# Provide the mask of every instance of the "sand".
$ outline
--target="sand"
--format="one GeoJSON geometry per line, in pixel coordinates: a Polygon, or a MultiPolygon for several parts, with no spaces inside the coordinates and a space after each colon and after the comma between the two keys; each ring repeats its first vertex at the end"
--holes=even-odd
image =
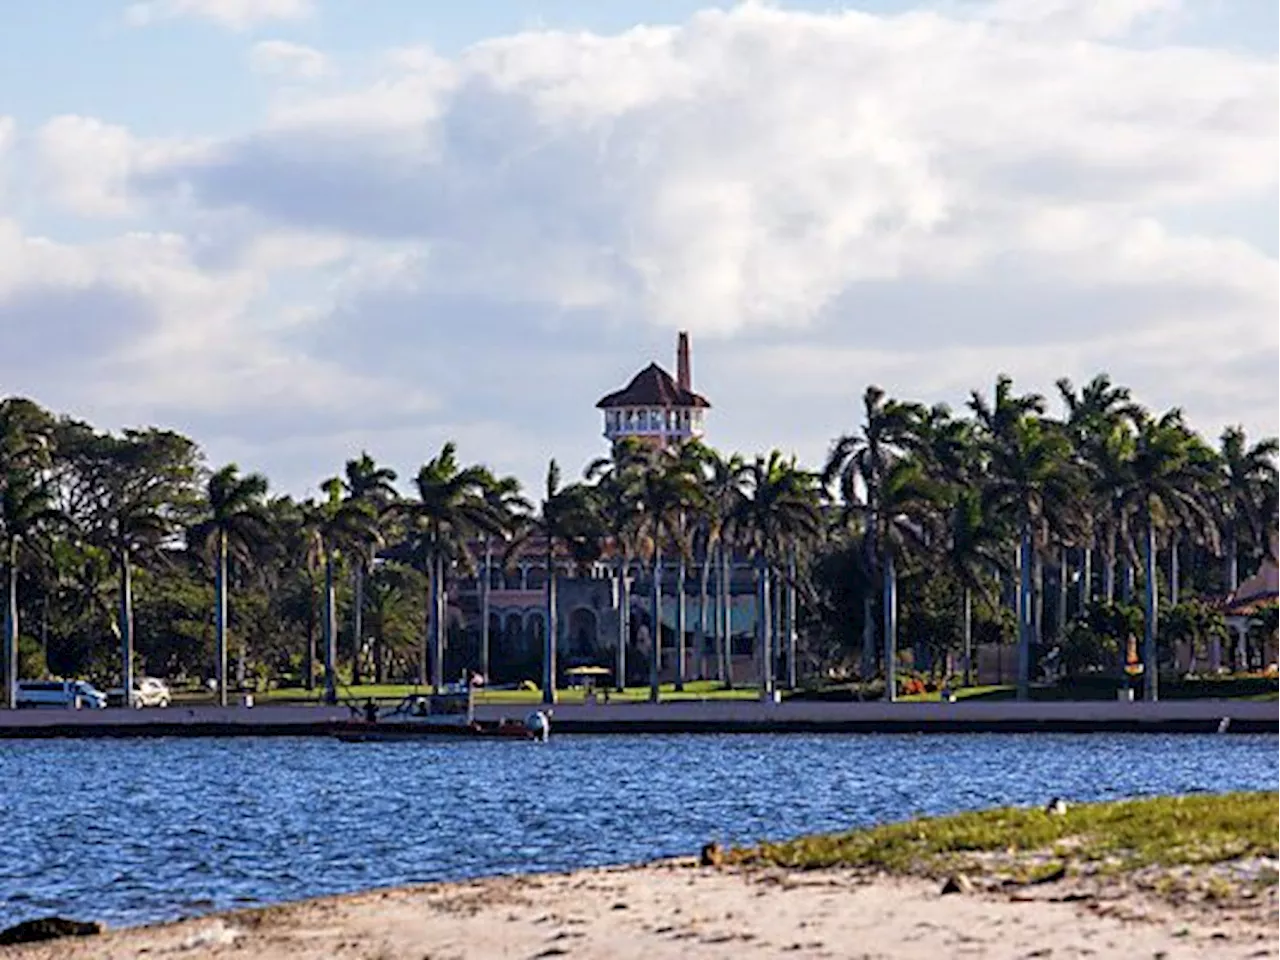
{"type": "Polygon", "coordinates": [[[460,960],[474,958],[608,958],[612,960],[691,960],[695,958],[1020,958],[1259,958],[1278,956],[1273,891],[1246,910],[1172,906],[1131,893],[1093,896],[1054,883],[1014,892],[971,892],[941,896],[937,881],[856,875],[843,871],[796,872],[701,868],[686,860],[645,866],[504,878],[368,892],[21,947],[0,948],[0,958],[31,960],[252,957],[262,960],[460,960]]]}

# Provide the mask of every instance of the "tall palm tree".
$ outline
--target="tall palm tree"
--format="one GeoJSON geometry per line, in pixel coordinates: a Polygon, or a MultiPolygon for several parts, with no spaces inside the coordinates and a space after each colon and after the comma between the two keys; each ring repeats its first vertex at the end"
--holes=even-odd
{"type": "Polygon", "coordinates": [[[1146,700],[1158,700],[1157,613],[1158,596],[1156,571],[1157,530],[1177,524],[1179,518],[1191,518],[1206,526],[1212,522],[1212,505],[1206,493],[1206,482],[1213,476],[1204,472],[1205,461],[1197,455],[1195,438],[1183,421],[1181,411],[1174,409],[1156,419],[1142,410],[1134,413],[1135,440],[1133,457],[1128,465],[1126,481],[1120,492],[1122,509],[1136,520],[1141,531],[1145,564],[1144,687],[1146,700]]]}
{"type": "Polygon", "coordinates": [[[553,458],[549,463],[545,483],[544,495],[538,514],[527,518],[522,528],[513,541],[512,548],[518,548],[535,537],[541,541],[546,569],[542,701],[547,704],[556,703],[558,627],[558,584],[557,547],[563,545],[575,562],[598,556],[604,533],[604,524],[595,508],[592,489],[584,484],[561,485],[561,474],[557,462],[553,458]]]}
{"type": "Polygon", "coordinates": [[[730,690],[733,685],[731,654],[732,622],[731,569],[735,539],[734,520],[739,514],[748,468],[741,455],[723,456],[711,450],[706,460],[706,474],[702,483],[704,494],[704,511],[708,522],[706,542],[707,561],[703,568],[716,566],[718,578],[716,593],[715,640],[718,678],[730,690]]]}
{"type": "MultiPolygon", "coordinates": [[[[399,495],[394,485],[397,475],[393,469],[381,466],[366,452],[362,451],[361,457],[346,461],[343,483],[347,498],[352,504],[367,504],[376,521],[384,517],[399,495]]],[[[353,557],[352,652],[352,684],[359,684],[361,680],[361,655],[363,647],[364,586],[378,547],[382,545],[383,538],[379,522],[361,525],[366,534],[360,539],[351,541],[348,545],[353,557]]]]}
{"type": "Polygon", "coordinates": [[[1065,522],[1078,503],[1082,487],[1066,433],[1043,418],[1045,403],[1040,394],[1015,395],[1010,377],[999,375],[991,402],[974,390],[969,404],[975,415],[993,503],[1019,533],[1018,644],[1017,694],[1020,700],[1030,697],[1031,647],[1034,630],[1032,584],[1032,570],[1037,537],[1042,537],[1051,521],[1065,522]]]}
{"type": "Polygon", "coordinates": [[[640,512],[641,527],[648,541],[651,563],[651,615],[650,702],[657,702],[660,698],[660,673],[662,646],[662,585],[664,540],[669,539],[680,513],[698,502],[699,490],[696,478],[691,474],[691,461],[670,450],[658,449],[647,452],[638,470],[636,502],[640,512]]]}
{"type": "MultiPolygon", "coordinates": [[[[520,481],[512,476],[498,477],[486,472],[482,496],[500,525],[499,537],[508,538],[512,536],[531,507],[531,503],[522,495],[520,481]]],[[[484,533],[483,579],[481,586],[481,624],[480,673],[485,682],[489,681],[491,652],[490,621],[490,597],[492,585],[493,551],[493,534],[484,533]]]]}
{"type": "Polygon", "coordinates": [[[1130,455],[1131,438],[1128,423],[1140,407],[1132,399],[1128,388],[1114,384],[1106,373],[1100,373],[1077,391],[1069,378],[1060,378],[1056,384],[1065,409],[1064,429],[1073,447],[1075,460],[1089,486],[1089,508],[1083,515],[1080,609],[1082,614],[1092,598],[1092,555],[1101,533],[1105,560],[1104,593],[1106,602],[1113,602],[1115,590],[1115,567],[1121,552],[1130,552],[1124,541],[1116,490],[1122,481],[1124,463],[1130,455]]]}
{"type": "MultiPolygon", "coordinates": [[[[826,488],[836,484],[845,505],[856,508],[863,521],[860,560],[865,571],[871,575],[882,568],[884,559],[879,540],[882,486],[891,465],[913,435],[920,417],[920,408],[916,405],[887,398],[884,390],[871,384],[863,395],[864,423],[858,433],[843,435],[835,441],[822,472],[822,483],[826,488]]],[[[875,628],[871,613],[873,598],[869,592],[863,595],[863,636],[861,671],[864,681],[874,673],[875,655],[875,628]]]]}
{"type": "Polygon", "coordinates": [[[502,530],[502,519],[484,497],[489,472],[481,466],[462,467],[457,458],[456,444],[447,442],[439,454],[420,468],[414,480],[416,499],[402,501],[395,505],[395,513],[406,525],[412,550],[430,580],[430,597],[428,606],[431,685],[438,693],[443,683],[444,646],[446,601],[444,579],[447,558],[455,555],[470,563],[469,541],[474,535],[497,534],[502,530]]]}
{"type": "Polygon", "coordinates": [[[639,536],[638,475],[644,461],[644,449],[638,438],[626,437],[616,443],[609,457],[597,459],[588,465],[584,473],[585,480],[594,483],[599,513],[611,540],[614,565],[615,590],[618,606],[618,618],[615,657],[615,687],[620,692],[625,689],[627,669],[627,648],[630,638],[630,564],[637,553],[639,536]]]}
{"type": "Polygon", "coordinates": [[[1275,437],[1266,438],[1251,446],[1242,427],[1232,426],[1223,431],[1220,440],[1221,473],[1218,508],[1226,554],[1226,575],[1228,591],[1234,593],[1239,585],[1239,551],[1241,535],[1245,536],[1267,556],[1271,551],[1271,531],[1275,525],[1277,470],[1275,461],[1280,445],[1275,437]]]}
{"type": "Polygon", "coordinates": [[[991,587],[991,571],[1007,571],[1005,556],[1005,533],[980,489],[969,485],[952,489],[948,511],[948,530],[943,545],[943,563],[960,586],[962,593],[962,627],[964,666],[963,682],[966,687],[973,685],[972,603],[975,593],[994,608],[998,601],[991,587]]]}
{"type": "Polygon", "coordinates": [[[241,476],[234,462],[218,470],[208,479],[202,517],[187,530],[188,546],[200,548],[213,561],[215,576],[215,628],[216,660],[215,669],[219,703],[227,706],[227,616],[229,559],[247,565],[271,538],[271,526],[264,501],[268,486],[266,478],[257,472],[241,476]]]}
{"type": "Polygon", "coordinates": [[[775,450],[767,456],[757,456],[747,472],[744,495],[739,505],[735,525],[753,554],[757,573],[757,633],[760,687],[763,695],[771,694],[774,688],[775,649],[771,638],[772,602],[770,583],[772,576],[785,568],[792,545],[818,538],[822,522],[817,502],[815,478],[801,470],[775,450]]]}
{"type": "MultiPolygon", "coordinates": [[[[319,506],[318,523],[312,528],[322,554],[324,574],[324,610],[323,627],[324,649],[324,700],[331,704],[337,703],[337,623],[335,567],[342,554],[354,554],[357,565],[365,559],[380,540],[378,508],[371,499],[360,497],[344,497],[345,484],[335,476],[321,484],[327,499],[319,506]]],[[[358,673],[360,645],[357,641],[353,661],[353,676],[358,673]]]]}
{"type": "Polygon", "coordinates": [[[8,706],[16,709],[19,666],[19,635],[18,582],[20,562],[24,554],[38,552],[51,528],[64,522],[65,516],[53,506],[53,497],[48,483],[34,470],[15,467],[0,477],[0,541],[3,545],[7,592],[4,622],[4,661],[8,684],[8,706]]]}

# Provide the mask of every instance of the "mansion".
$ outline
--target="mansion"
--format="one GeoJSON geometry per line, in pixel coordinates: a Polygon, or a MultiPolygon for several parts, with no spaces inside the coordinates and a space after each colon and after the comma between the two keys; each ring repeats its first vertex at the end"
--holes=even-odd
{"type": "MultiPolygon", "coordinates": [[[[627,636],[626,677],[630,683],[646,682],[653,647],[650,599],[652,571],[642,558],[633,559],[626,572],[629,609],[623,611],[615,561],[607,556],[582,568],[566,555],[557,559],[557,645],[559,667],[599,666],[615,670],[619,633],[627,636]]],[[[646,366],[623,387],[602,397],[595,406],[603,412],[603,437],[612,444],[629,437],[661,447],[702,437],[710,401],[693,390],[689,334],[678,334],[675,378],[656,362],[646,366]]],[[[489,556],[488,585],[490,672],[495,681],[539,676],[545,630],[545,547],[535,540],[504,570],[494,553],[489,556]]],[[[663,606],[661,619],[660,674],[665,682],[675,676],[676,636],[682,626],[685,637],[686,661],[683,673],[686,680],[716,676],[714,633],[717,577],[709,577],[706,619],[702,617],[701,558],[695,558],[686,571],[683,597],[679,596],[675,564],[667,564],[663,572],[663,606]]],[[[744,555],[731,564],[730,607],[731,667],[736,683],[754,678],[755,585],[753,567],[744,555]]],[[[449,627],[455,639],[461,630],[467,650],[478,649],[484,601],[485,556],[477,550],[480,577],[455,580],[449,590],[449,627]]],[[[458,661],[472,658],[457,649],[449,657],[448,673],[458,669],[458,661]]],[[[479,659],[462,665],[475,669],[479,659]]]]}

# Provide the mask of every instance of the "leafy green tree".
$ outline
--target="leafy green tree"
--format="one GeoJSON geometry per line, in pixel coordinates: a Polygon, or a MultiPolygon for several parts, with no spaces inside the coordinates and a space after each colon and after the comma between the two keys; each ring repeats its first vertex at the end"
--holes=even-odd
{"type": "Polygon", "coordinates": [[[1221,472],[1218,499],[1218,511],[1226,553],[1226,575],[1228,592],[1233,594],[1239,585],[1239,552],[1242,535],[1256,545],[1260,554],[1275,561],[1273,554],[1277,505],[1277,469],[1275,461],[1280,444],[1275,437],[1266,438],[1251,446],[1242,427],[1232,426],[1223,431],[1220,441],[1221,472]]]}
{"type": "Polygon", "coordinates": [[[19,680],[19,617],[18,594],[19,565],[23,557],[37,554],[48,547],[48,536],[54,526],[61,524],[66,518],[54,507],[49,485],[30,469],[14,468],[0,478],[0,541],[3,545],[7,596],[4,629],[5,668],[8,681],[8,703],[11,708],[17,707],[17,684],[19,680]]]}

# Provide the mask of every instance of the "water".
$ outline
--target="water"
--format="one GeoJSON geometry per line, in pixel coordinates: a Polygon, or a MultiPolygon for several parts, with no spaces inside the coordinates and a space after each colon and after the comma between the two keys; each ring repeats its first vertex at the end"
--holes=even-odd
{"type": "Polygon", "coordinates": [[[748,842],[1001,804],[1040,804],[1053,794],[1079,801],[1155,794],[1276,788],[1279,775],[1275,736],[1039,735],[912,735],[555,737],[547,744],[486,742],[345,744],[322,739],[228,739],[0,741],[0,925],[55,912],[121,924],[143,923],[224,908],[413,882],[640,861],[695,852],[707,840],[748,842]]]}

